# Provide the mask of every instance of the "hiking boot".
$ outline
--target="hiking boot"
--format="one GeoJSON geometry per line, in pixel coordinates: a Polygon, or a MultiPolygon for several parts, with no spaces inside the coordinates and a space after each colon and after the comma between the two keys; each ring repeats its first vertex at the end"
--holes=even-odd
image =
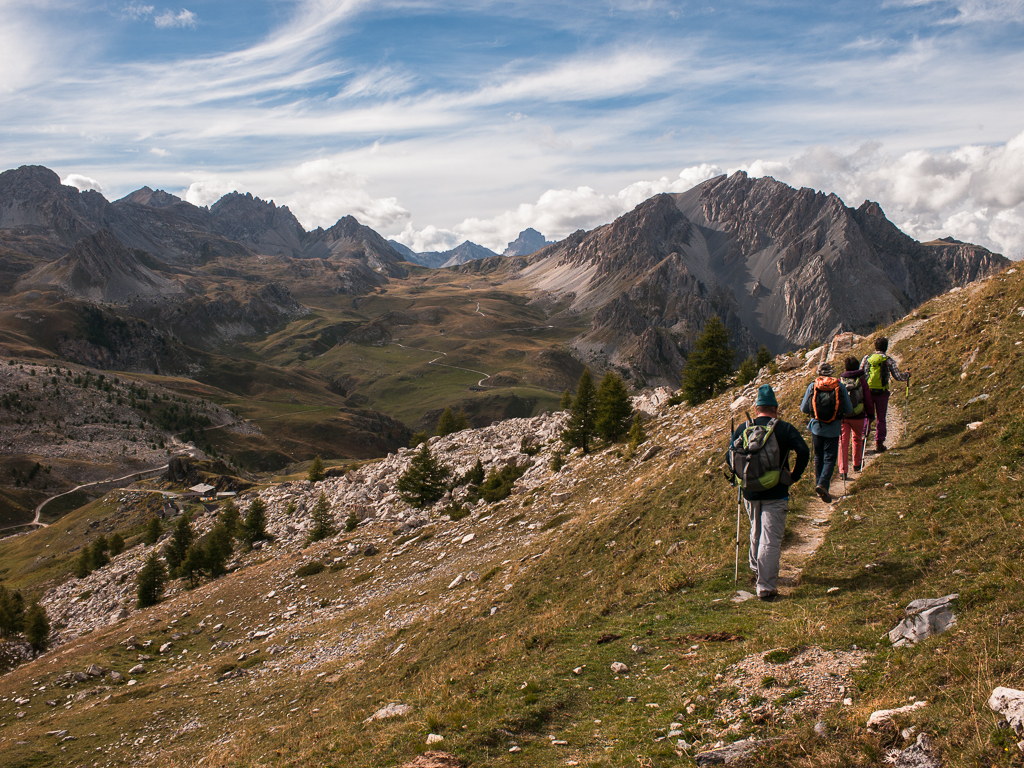
{"type": "Polygon", "coordinates": [[[815,488],[816,494],[826,503],[831,503],[832,499],[828,489],[824,485],[820,485],[815,488]]]}
{"type": "Polygon", "coordinates": [[[848,479],[848,473],[844,472],[841,473],[841,478],[843,481],[847,481],[848,479]]]}
{"type": "Polygon", "coordinates": [[[876,453],[883,453],[887,451],[887,449],[885,445],[884,444],[880,444],[876,446],[876,453]]]}
{"type": "Polygon", "coordinates": [[[857,472],[857,473],[861,472],[861,466],[854,466],[853,468],[853,472],[857,472]]]}
{"type": "Polygon", "coordinates": [[[758,599],[765,602],[775,602],[778,598],[778,592],[774,590],[770,591],[758,592],[758,599]]]}

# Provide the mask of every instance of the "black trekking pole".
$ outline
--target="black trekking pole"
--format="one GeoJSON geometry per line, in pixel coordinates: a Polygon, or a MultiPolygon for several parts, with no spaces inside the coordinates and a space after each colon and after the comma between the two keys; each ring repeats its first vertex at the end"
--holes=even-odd
{"type": "Polygon", "coordinates": [[[904,425],[904,432],[903,436],[904,440],[909,430],[910,415],[909,408],[909,389],[910,373],[908,370],[908,377],[906,383],[906,397],[905,402],[904,425]]]}
{"type": "Polygon", "coordinates": [[[871,418],[865,420],[866,425],[863,432],[862,443],[862,452],[860,464],[861,470],[863,473],[864,465],[864,458],[866,451],[866,446],[869,438],[872,422],[871,418]]]}
{"type": "MultiPolygon", "coordinates": [[[[732,482],[737,485],[738,498],[737,505],[737,521],[735,545],[735,557],[734,586],[738,585],[738,560],[739,546],[740,524],[740,514],[742,495],[742,485],[737,482],[735,470],[732,461],[729,462],[732,469],[732,482]]],[[[733,436],[735,432],[734,419],[730,420],[730,450],[731,452],[733,436]]]]}

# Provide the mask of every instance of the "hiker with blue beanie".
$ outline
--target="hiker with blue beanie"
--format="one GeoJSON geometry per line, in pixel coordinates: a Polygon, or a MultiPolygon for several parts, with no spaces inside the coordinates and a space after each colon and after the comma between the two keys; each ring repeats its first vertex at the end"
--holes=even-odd
{"type": "Polygon", "coordinates": [[[809,461],[810,452],[806,442],[794,426],[778,418],[778,403],[771,385],[765,384],[758,389],[755,405],[755,418],[739,427],[732,435],[730,454],[736,480],[742,487],[743,504],[751,523],[748,559],[759,599],[766,601],[776,599],[780,556],[788,508],[789,486],[799,480],[809,461]],[[759,447],[756,456],[742,450],[749,444],[751,433],[756,434],[759,447]],[[756,464],[760,477],[746,479],[744,469],[756,464]],[[795,462],[791,471],[788,466],[789,452],[795,453],[795,462]]]}
{"type": "Polygon", "coordinates": [[[818,367],[816,379],[809,384],[801,405],[801,412],[812,416],[808,426],[811,433],[814,452],[815,493],[826,503],[831,503],[830,484],[837,464],[843,416],[855,412],[845,384],[834,376],[831,364],[825,361],[818,367]]]}

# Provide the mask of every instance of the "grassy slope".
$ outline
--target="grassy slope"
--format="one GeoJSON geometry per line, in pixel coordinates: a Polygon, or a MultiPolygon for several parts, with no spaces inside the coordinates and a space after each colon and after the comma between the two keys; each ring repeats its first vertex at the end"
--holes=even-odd
{"type": "MultiPolygon", "coordinates": [[[[792,598],[772,605],[723,601],[732,592],[734,497],[716,473],[718,439],[677,458],[663,455],[639,467],[605,455],[568,466],[582,482],[569,503],[508,501],[472,529],[485,539],[518,524],[517,515],[552,529],[527,550],[504,544],[477,565],[483,583],[453,593],[427,573],[406,589],[380,591],[384,565],[367,558],[304,580],[314,599],[353,606],[311,629],[287,635],[289,647],[317,649],[320,639],[369,635],[353,656],[320,663],[307,672],[258,673],[274,665],[266,647],[231,627],[260,624],[272,607],[259,597],[313,552],[269,560],[140,615],[130,627],[103,628],[84,639],[7,676],[4,691],[28,692],[32,680],[51,685],[54,674],[95,662],[125,671],[136,659],[115,644],[131,631],[162,643],[174,625],[188,630],[209,614],[222,620],[229,605],[236,612],[223,638],[244,640],[229,651],[213,650],[210,631],[182,640],[190,654],[203,653],[199,670],[160,656],[140,686],[114,689],[100,710],[48,708],[37,694],[19,722],[11,702],[0,703],[0,745],[15,766],[83,760],[101,747],[106,765],[135,763],[241,765],[390,765],[423,751],[427,732],[445,735],[444,747],[474,765],[564,765],[568,758],[587,765],[686,765],[669,740],[655,741],[678,718],[687,740],[712,741],[724,724],[709,723],[715,704],[735,697],[727,667],[744,656],[782,647],[866,648],[874,652],[849,692],[854,705],[826,710],[829,739],[812,739],[811,727],[818,718],[740,723],[732,734],[782,737],[753,760],[759,766],[877,766],[888,747],[904,745],[895,730],[872,735],[863,726],[871,710],[902,705],[913,695],[931,704],[899,721],[931,733],[948,766],[1021,765],[1021,758],[984,703],[996,684],[1024,689],[1022,585],[1022,354],[1024,289],[1020,274],[995,277],[979,291],[932,302],[919,313],[934,317],[893,350],[916,372],[909,431],[896,449],[875,463],[833,514],[833,527],[792,598]],[[911,599],[959,592],[956,629],[913,648],[894,651],[882,638],[911,599]],[[361,721],[383,703],[397,699],[415,706],[411,717],[369,725],[361,721]],[[253,677],[213,684],[218,672],[235,663],[244,649],[253,677]],[[443,615],[395,622],[395,617],[457,596],[443,615]],[[696,641],[686,636],[723,631],[742,637],[736,642],[696,641]],[[80,739],[60,745],[44,732],[66,727],[80,739]],[[634,672],[617,678],[608,671],[612,660],[629,662],[634,672]],[[965,402],[983,392],[991,398],[969,406],[965,402]],[[639,656],[628,648],[638,642],[650,652],[639,656]],[[597,644],[609,632],[622,639],[597,644]],[[978,350],[961,380],[961,366],[978,350]],[[552,747],[549,735],[569,743],[552,747]]],[[[720,421],[728,396],[687,416],[708,426],[720,421]]],[[[679,415],[652,430],[652,440],[664,446],[678,432],[679,415]]],[[[806,381],[794,381],[782,401],[790,415],[806,381]]],[[[775,689],[772,696],[800,696],[799,689],[775,689]]],[[[405,543],[414,555],[430,543],[405,543]]]]}

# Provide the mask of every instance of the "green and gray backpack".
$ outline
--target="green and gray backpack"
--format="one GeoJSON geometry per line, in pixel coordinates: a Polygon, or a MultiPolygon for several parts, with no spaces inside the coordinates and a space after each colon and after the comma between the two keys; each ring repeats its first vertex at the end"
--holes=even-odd
{"type": "Polygon", "coordinates": [[[863,417],[865,408],[863,385],[861,375],[853,377],[849,377],[844,374],[841,378],[843,377],[853,409],[852,414],[845,414],[843,418],[856,418],[863,417]]]}
{"type": "Polygon", "coordinates": [[[765,425],[759,425],[751,421],[746,422],[741,433],[732,441],[729,451],[729,461],[734,477],[733,482],[752,492],[759,492],[769,490],[778,484],[783,475],[782,458],[779,444],[774,431],[778,418],[773,418],[765,425]]]}

